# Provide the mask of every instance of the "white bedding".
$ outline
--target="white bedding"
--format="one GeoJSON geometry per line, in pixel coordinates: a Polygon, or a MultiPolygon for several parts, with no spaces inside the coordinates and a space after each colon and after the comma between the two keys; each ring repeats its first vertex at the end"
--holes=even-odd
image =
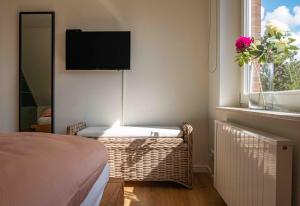
{"type": "Polygon", "coordinates": [[[80,206],[99,206],[104,190],[109,179],[109,167],[107,163],[106,165],[99,177],[95,183],[85,199],[81,204],[80,206]]]}
{"type": "Polygon", "coordinates": [[[50,125],[51,123],[51,117],[42,117],[38,118],[38,125],[50,125]]]}
{"type": "Polygon", "coordinates": [[[141,127],[125,126],[118,126],[116,127],[88,127],[78,132],[77,135],[87,137],[92,137],[96,138],[100,137],[104,138],[113,137],[122,137],[126,138],[133,137],[145,138],[152,137],[183,137],[183,133],[180,127],[160,127],[156,126],[152,127],[147,127],[139,126],[141,127]]]}

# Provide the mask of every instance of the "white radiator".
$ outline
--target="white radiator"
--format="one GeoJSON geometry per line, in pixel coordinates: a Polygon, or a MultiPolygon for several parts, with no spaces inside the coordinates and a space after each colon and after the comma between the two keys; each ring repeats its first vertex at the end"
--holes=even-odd
{"type": "Polygon", "coordinates": [[[215,123],[215,143],[214,174],[214,185],[228,206],[291,206],[292,170],[292,144],[289,140],[230,123],[217,121],[215,123]]]}

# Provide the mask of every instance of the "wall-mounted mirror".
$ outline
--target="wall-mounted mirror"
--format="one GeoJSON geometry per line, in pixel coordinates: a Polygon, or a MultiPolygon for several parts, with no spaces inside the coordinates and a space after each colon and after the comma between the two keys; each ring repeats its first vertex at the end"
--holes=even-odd
{"type": "Polygon", "coordinates": [[[20,12],[19,17],[19,42],[19,93],[19,131],[40,132],[53,133],[54,129],[54,58],[54,12],[20,12]]]}

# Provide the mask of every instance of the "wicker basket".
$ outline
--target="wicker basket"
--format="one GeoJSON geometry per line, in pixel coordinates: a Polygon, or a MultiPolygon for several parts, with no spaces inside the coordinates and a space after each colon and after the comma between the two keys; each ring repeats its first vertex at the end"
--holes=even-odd
{"type": "MultiPolygon", "coordinates": [[[[192,188],[192,133],[193,129],[191,125],[183,122],[182,129],[184,134],[182,138],[120,138],[116,137],[104,138],[98,138],[98,141],[104,143],[108,150],[109,155],[110,177],[122,177],[127,181],[171,181],[179,183],[189,188],[192,188]]],[[[82,122],[68,127],[68,134],[72,135],[76,135],[78,131],[82,130],[86,127],[86,123],[82,122]]]]}

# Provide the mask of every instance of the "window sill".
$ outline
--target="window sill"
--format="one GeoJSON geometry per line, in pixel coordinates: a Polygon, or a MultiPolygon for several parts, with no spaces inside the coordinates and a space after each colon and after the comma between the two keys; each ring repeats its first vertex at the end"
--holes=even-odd
{"type": "Polygon", "coordinates": [[[259,110],[255,110],[247,108],[229,107],[217,107],[216,110],[222,111],[233,112],[244,113],[254,115],[271,118],[284,120],[293,121],[299,121],[300,123],[300,113],[282,112],[275,111],[259,110]]]}

